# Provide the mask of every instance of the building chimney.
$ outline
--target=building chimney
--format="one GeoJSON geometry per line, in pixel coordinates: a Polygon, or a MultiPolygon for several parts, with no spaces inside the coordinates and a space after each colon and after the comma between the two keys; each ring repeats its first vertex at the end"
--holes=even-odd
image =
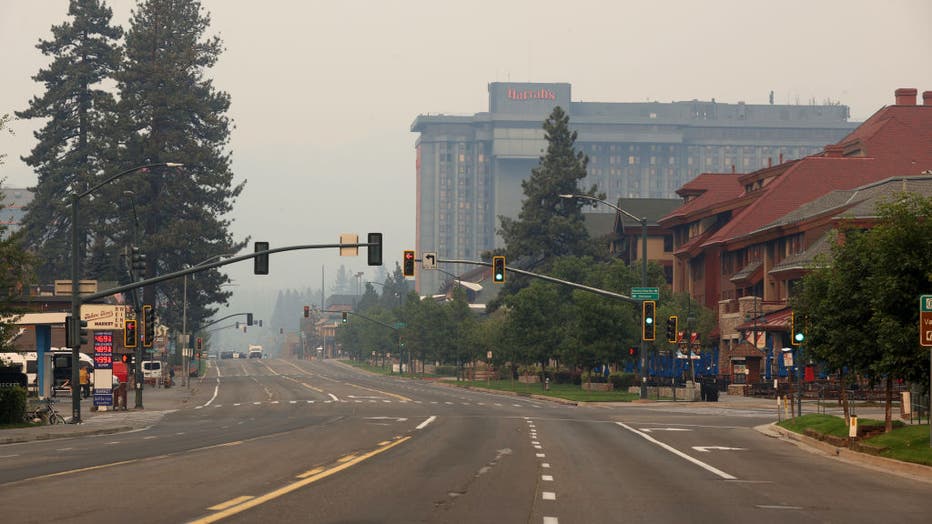
{"type": "Polygon", "coordinates": [[[913,88],[900,88],[895,90],[895,104],[898,105],[912,106],[916,104],[917,89],[913,88]]]}
{"type": "Polygon", "coordinates": [[[826,145],[824,149],[824,156],[832,158],[838,158],[843,156],[844,146],[837,144],[833,144],[831,145],[826,145]]]}
{"type": "Polygon", "coordinates": [[[932,106],[932,91],[925,91],[922,93],[923,103],[926,106],[932,106]]]}

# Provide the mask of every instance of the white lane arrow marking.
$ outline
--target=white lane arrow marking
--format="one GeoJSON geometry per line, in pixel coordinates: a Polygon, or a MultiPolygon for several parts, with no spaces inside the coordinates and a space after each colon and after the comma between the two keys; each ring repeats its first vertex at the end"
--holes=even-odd
{"type": "Polygon", "coordinates": [[[683,432],[687,432],[692,430],[684,428],[640,428],[640,431],[648,433],[655,431],[664,431],[683,432]]]}
{"type": "Polygon", "coordinates": [[[740,448],[720,446],[694,446],[691,448],[699,452],[707,453],[712,450],[743,451],[747,448],[740,448]]]}
{"type": "Polygon", "coordinates": [[[403,422],[409,419],[401,417],[381,416],[375,416],[373,417],[364,417],[365,419],[370,420],[394,420],[398,422],[403,422]]]}

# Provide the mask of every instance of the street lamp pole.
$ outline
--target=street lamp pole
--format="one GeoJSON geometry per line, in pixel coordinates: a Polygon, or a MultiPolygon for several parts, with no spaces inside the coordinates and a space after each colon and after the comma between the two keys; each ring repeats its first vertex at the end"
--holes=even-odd
{"type": "MultiPolygon", "coordinates": [[[[582,199],[591,201],[601,203],[634,220],[638,221],[641,226],[641,257],[642,261],[641,274],[641,285],[646,288],[647,284],[647,217],[638,217],[622,209],[616,205],[606,201],[589,195],[577,194],[560,194],[558,197],[568,199],[582,199]]],[[[640,345],[640,362],[641,376],[640,399],[647,399],[646,368],[647,370],[646,343],[642,337],[640,345]]]]}
{"type": "Polygon", "coordinates": [[[184,167],[181,163],[164,162],[144,165],[128,169],[111,176],[101,182],[82,192],[75,192],[71,194],[72,220],[71,226],[72,256],[71,279],[71,316],[72,320],[70,337],[72,341],[72,375],[71,379],[72,399],[72,423],[76,424],[81,422],[80,390],[79,386],[80,349],[81,345],[80,336],[80,309],[82,301],[79,292],[79,280],[80,266],[78,245],[79,239],[79,205],[80,199],[92,193],[107,184],[125,175],[138,171],[156,167],[184,167]]]}

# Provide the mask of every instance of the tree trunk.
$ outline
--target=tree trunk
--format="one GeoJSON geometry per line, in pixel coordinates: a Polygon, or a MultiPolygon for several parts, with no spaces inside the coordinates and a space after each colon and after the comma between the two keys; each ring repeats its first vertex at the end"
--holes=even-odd
{"type": "Polygon", "coordinates": [[[889,433],[893,431],[892,418],[892,407],[893,385],[892,378],[888,376],[886,379],[885,396],[885,433],[889,433]]]}

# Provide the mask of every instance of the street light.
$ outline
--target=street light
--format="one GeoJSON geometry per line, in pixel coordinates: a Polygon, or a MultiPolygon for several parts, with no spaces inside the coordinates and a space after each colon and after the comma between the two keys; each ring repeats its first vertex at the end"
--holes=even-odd
{"type": "MultiPolygon", "coordinates": [[[[640,222],[642,231],[642,243],[641,256],[642,260],[641,277],[641,286],[647,287],[647,217],[639,218],[632,214],[611,203],[593,196],[580,194],[559,194],[559,198],[572,199],[582,199],[591,201],[601,203],[634,220],[640,222]]],[[[640,399],[647,399],[647,389],[645,372],[647,364],[645,341],[641,339],[640,363],[642,378],[640,393],[640,399]]]]}
{"type": "Polygon", "coordinates": [[[78,241],[79,237],[78,224],[80,199],[92,193],[105,185],[126,175],[138,171],[158,167],[165,167],[174,168],[183,167],[182,163],[163,162],[139,166],[122,171],[107,178],[101,182],[82,192],[74,192],[71,196],[72,218],[71,226],[72,256],[71,281],[72,286],[71,307],[72,325],[75,331],[71,337],[74,342],[72,349],[72,423],[81,423],[80,389],[76,387],[80,382],[79,378],[80,348],[81,344],[79,333],[81,299],[79,293],[79,275],[81,266],[79,258],[78,241]]]}
{"type": "MultiPolygon", "coordinates": [[[[182,338],[183,342],[182,346],[183,362],[183,367],[185,378],[185,387],[189,387],[189,372],[187,364],[187,356],[186,351],[188,343],[188,336],[186,323],[187,319],[187,274],[184,275],[183,294],[183,317],[182,338]]],[[[235,253],[226,253],[212,256],[190,267],[195,267],[203,265],[213,261],[213,260],[224,257],[230,257],[235,255],[235,253]]]]}

